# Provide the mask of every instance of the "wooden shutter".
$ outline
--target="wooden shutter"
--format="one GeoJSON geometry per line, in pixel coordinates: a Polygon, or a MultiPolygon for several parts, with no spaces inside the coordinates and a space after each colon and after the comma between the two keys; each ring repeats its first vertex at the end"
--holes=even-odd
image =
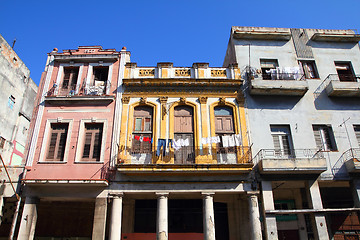
{"type": "Polygon", "coordinates": [[[49,161],[62,161],[64,157],[64,155],[66,143],[67,134],[68,124],[51,124],[51,130],[46,160],[49,161]]]}
{"type": "Polygon", "coordinates": [[[85,124],[85,135],[83,151],[82,158],[83,161],[100,161],[101,146],[102,140],[102,134],[103,124],[93,123],[88,123],[90,124],[85,124]]]}

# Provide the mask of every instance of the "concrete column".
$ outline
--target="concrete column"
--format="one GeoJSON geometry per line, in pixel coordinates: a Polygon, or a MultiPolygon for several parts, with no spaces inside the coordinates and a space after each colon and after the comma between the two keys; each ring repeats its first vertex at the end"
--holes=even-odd
{"type": "MultiPolygon", "coordinates": [[[[319,185],[317,180],[309,180],[307,183],[308,190],[309,194],[309,205],[314,209],[323,209],[319,185]]],[[[329,235],[327,229],[326,219],[324,215],[325,214],[315,213],[314,216],[314,229],[317,236],[317,239],[322,240],[330,240],[329,235]]]]}
{"type": "Polygon", "coordinates": [[[157,202],[157,224],[156,228],[157,240],[167,240],[168,238],[168,193],[156,193],[157,197],[158,197],[157,202]]]}
{"type": "Polygon", "coordinates": [[[215,223],[214,216],[213,197],[214,193],[202,193],[203,199],[203,222],[204,236],[204,240],[215,240],[215,223]]]}
{"type": "Polygon", "coordinates": [[[94,216],[93,228],[92,239],[95,240],[101,240],[105,239],[106,218],[107,212],[107,198],[96,198],[94,216]]]}
{"type": "Polygon", "coordinates": [[[251,236],[251,240],[262,240],[262,235],[261,226],[259,209],[258,202],[258,198],[257,196],[258,192],[248,192],[249,211],[250,215],[249,217],[250,223],[251,236]]]}
{"type": "Polygon", "coordinates": [[[34,197],[27,197],[25,200],[25,204],[24,204],[22,216],[21,218],[19,231],[18,236],[18,240],[28,240],[33,239],[36,225],[37,215],[36,205],[38,201],[38,199],[34,197]]]}
{"type": "Polygon", "coordinates": [[[109,229],[109,240],[121,240],[122,219],[122,201],[123,195],[124,194],[121,193],[117,194],[111,194],[112,199],[112,203],[111,218],[109,229]]]}
{"type": "Polygon", "coordinates": [[[262,192],[263,208],[264,214],[263,212],[264,218],[264,224],[265,236],[267,240],[276,240],[278,239],[277,228],[276,219],[275,215],[267,214],[266,213],[267,210],[275,210],[274,203],[272,188],[272,184],[271,181],[263,181],[261,182],[262,192]]]}

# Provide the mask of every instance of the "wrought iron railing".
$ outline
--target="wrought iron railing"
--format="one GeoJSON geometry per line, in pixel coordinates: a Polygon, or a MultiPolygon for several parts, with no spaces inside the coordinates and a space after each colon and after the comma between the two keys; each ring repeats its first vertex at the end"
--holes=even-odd
{"type": "Polygon", "coordinates": [[[269,73],[263,72],[262,75],[262,79],[265,80],[299,80],[297,81],[305,80],[305,78],[304,74],[294,73],[269,73]]]}
{"type": "Polygon", "coordinates": [[[253,159],[253,163],[257,163],[264,159],[286,160],[291,159],[314,159],[323,158],[324,156],[322,151],[318,149],[289,149],[285,150],[275,149],[261,149],[255,156],[253,159]]]}
{"type": "Polygon", "coordinates": [[[333,170],[334,172],[338,172],[345,162],[349,160],[360,161],[357,159],[360,159],[360,148],[351,148],[343,153],[335,164],[334,163],[333,170]]]}
{"type": "Polygon", "coordinates": [[[106,95],[106,89],[111,87],[111,85],[110,81],[107,81],[104,86],[84,86],[80,87],[78,91],[76,91],[76,86],[71,86],[66,88],[58,87],[55,83],[53,86],[47,93],[46,96],[50,97],[57,96],[65,96],[69,97],[74,96],[90,96],[88,95],[97,96],[101,96],[106,95]]]}
{"type": "Polygon", "coordinates": [[[329,74],[324,80],[318,87],[314,92],[315,99],[316,98],[317,98],[332,81],[351,82],[359,82],[360,78],[360,75],[339,74],[338,74],[329,74]]]}
{"type": "Polygon", "coordinates": [[[159,159],[163,159],[167,162],[172,162],[175,164],[212,164],[208,162],[211,160],[212,163],[216,162],[216,164],[240,164],[251,163],[252,160],[251,149],[250,147],[238,146],[226,148],[222,147],[218,147],[210,146],[212,147],[195,148],[190,146],[181,148],[177,150],[167,147],[164,152],[163,148],[159,150],[152,147],[145,149],[135,149],[131,147],[120,146],[119,151],[120,161],[119,159],[118,164],[155,164],[159,159]],[[200,157],[201,160],[197,160],[197,156],[208,156],[206,163],[203,161],[204,157],[200,157]],[[122,158],[128,159],[126,160],[120,158],[122,158]]]}

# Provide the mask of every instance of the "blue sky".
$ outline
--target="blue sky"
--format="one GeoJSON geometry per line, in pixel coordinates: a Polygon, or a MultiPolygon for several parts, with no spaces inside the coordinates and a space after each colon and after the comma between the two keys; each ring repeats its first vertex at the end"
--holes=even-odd
{"type": "Polygon", "coordinates": [[[238,0],[225,0],[221,1],[209,0],[178,1],[174,0],[145,1],[141,0],[133,1],[114,1],[106,0],[100,1],[64,0],[60,1],[38,0],[29,1],[17,0],[1,0],[0,17],[0,34],[11,44],[14,38],[17,39],[14,49],[31,71],[31,76],[38,85],[46,61],[47,53],[56,47],[60,50],[67,49],[75,49],[79,46],[90,45],[100,45],[104,48],[113,48],[120,50],[124,45],[131,53],[131,62],[137,62],[138,66],[154,66],[159,62],[173,62],[175,66],[190,66],[195,62],[209,62],[212,67],[222,66],[230,33],[231,26],[287,27],[300,28],[353,29],[360,29],[359,11],[360,7],[360,0],[325,1],[261,0],[246,1],[238,0]]]}

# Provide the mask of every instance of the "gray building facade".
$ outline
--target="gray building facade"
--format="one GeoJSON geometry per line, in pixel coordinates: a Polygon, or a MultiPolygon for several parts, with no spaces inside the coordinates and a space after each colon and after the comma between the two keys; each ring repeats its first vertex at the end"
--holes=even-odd
{"type": "Polygon", "coordinates": [[[246,100],[245,107],[247,111],[248,132],[252,150],[256,174],[260,192],[263,234],[265,239],[359,239],[359,222],[357,213],[359,198],[359,188],[358,181],[359,165],[358,161],[360,138],[360,109],[359,98],[360,51],[358,43],[360,36],[351,30],[298,29],[250,27],[232,27],[224,66],[237,62],[245,80],[243,91],[246,100]]]}

